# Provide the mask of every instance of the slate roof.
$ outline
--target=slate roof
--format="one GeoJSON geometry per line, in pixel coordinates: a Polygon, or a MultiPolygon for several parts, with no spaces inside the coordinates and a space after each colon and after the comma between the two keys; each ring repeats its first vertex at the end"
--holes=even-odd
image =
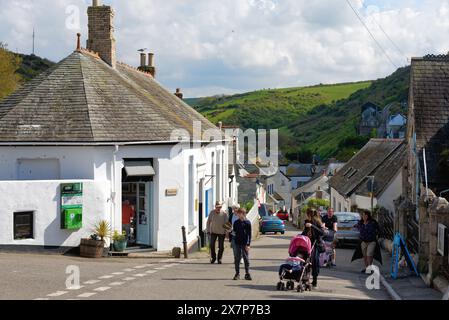
{"type": "Polygon", "coordinates": [[[118,142],[169,142],[172,129],[184,129],[191,133],[193,121],[200,121],[203,130],[216,129],[214,125],[176,96],[163,88],[152,76],[119,63],[115,69],[87,51],[82,50],[75,52],[25,85],[10,96],[0,102],[0,143],[36,142],[53,143],[58,142],[95,143],[118,142]]]}
{"type": "MultiPolygon", "coordinates": [[[[442,151],[449,148],[449,56],[445,55],[439,56],[430,55],[423,58],[415,58],[412,60],[411,77],[411,88],[409,106],[409,121],[414,129],[416,134],[418,152],[421,164],[421,173],[424,174],[424,168],[422,152],[423,148],[426,148],[426,154],[429,188],[439,191],[449,188],[449,182],[447,179],[447,174],[440,173],[439,163],[442,151]]],[[[425,181],[423,176],[421,181],[425,181]]]]}
{"type": "Polygon", "coordinates": [[[374,193],[375,197],[380,197],[392,181],[400,172],[407,157],[407,145],[403,140],[395,139],[371,139],[338,173],[329,180],[329,185],[342,195],[348,197],[355,193],[359,195],[363,195],[368,196],[368,180],[367,176],[375,176],[375,188],[374,193]]]}

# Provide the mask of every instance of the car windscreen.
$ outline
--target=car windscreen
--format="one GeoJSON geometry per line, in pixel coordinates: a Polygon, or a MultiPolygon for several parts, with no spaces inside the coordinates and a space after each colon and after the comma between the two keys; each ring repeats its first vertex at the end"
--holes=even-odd
{"type": "Polygon", "coordinates": [[[340,213],[336,215],[338,220],[338,222],[343,223],[352,222],[356,222],[360,220],[360,215],[355,213],[340,213]]]}

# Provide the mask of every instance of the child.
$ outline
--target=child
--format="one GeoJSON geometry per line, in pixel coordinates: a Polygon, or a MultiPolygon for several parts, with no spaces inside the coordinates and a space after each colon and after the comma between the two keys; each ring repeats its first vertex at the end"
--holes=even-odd
{"type": "Polygon", "coordinates": [[[246,212],[244,209],[240,208],[237,212],[239,219],[234,222],[233,229],[235,236],[234,240],[235,242],[234,259],[236,274],[234,280],[240,280],[240,262],[243,256],[245,267],[246,274],[244,280],[252,280],[249,271],[249,254],[250,246],[251,242],[252,230],[251,222],[246,219],[246,212]]]}

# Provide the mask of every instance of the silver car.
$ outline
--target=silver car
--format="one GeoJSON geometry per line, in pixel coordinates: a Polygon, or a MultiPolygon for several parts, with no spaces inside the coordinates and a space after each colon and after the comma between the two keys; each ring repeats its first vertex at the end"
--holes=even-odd
{"type": "Polygon", "coordinates": [[[336,234],[336,240],[338,241],[338,245],[341,246],[348,243],[357,243],[360,238],[360,233],[357,227],[356,227],[361,219],[360,213],[346,212],[336,212],[335,215],[338,221],[338,230],[336,234]]]}

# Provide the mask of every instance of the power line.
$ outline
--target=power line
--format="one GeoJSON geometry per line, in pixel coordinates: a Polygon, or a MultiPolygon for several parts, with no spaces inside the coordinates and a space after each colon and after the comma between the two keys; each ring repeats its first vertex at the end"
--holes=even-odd
{"type": "MultiPolygon", "coordinates": [[[[408,57],[393,40],[387,33],[384,29],[380,23],[379,24],[373,15],[372,18],[373,20],[383,33],[393,45],[400,54],[406,58],[407,62],[409,61],[408,57]]],[[[369,9],[363,1],[362,4],[363,5],[365,9],[369,9]]]]}
{"type": "Polygon", "coordinates": [[[365,28],[369,34],[381,50],[390,62],[395,68],[399,68],[398,67],[393,61],[386,51],[382,46],[377,40],[374,36],[372,32],[371,32],[366,24],[360,16],[356,9],[353,7],[349,0],[346,0],[347,5],[348,4],[359,20],[365,28]]]}

